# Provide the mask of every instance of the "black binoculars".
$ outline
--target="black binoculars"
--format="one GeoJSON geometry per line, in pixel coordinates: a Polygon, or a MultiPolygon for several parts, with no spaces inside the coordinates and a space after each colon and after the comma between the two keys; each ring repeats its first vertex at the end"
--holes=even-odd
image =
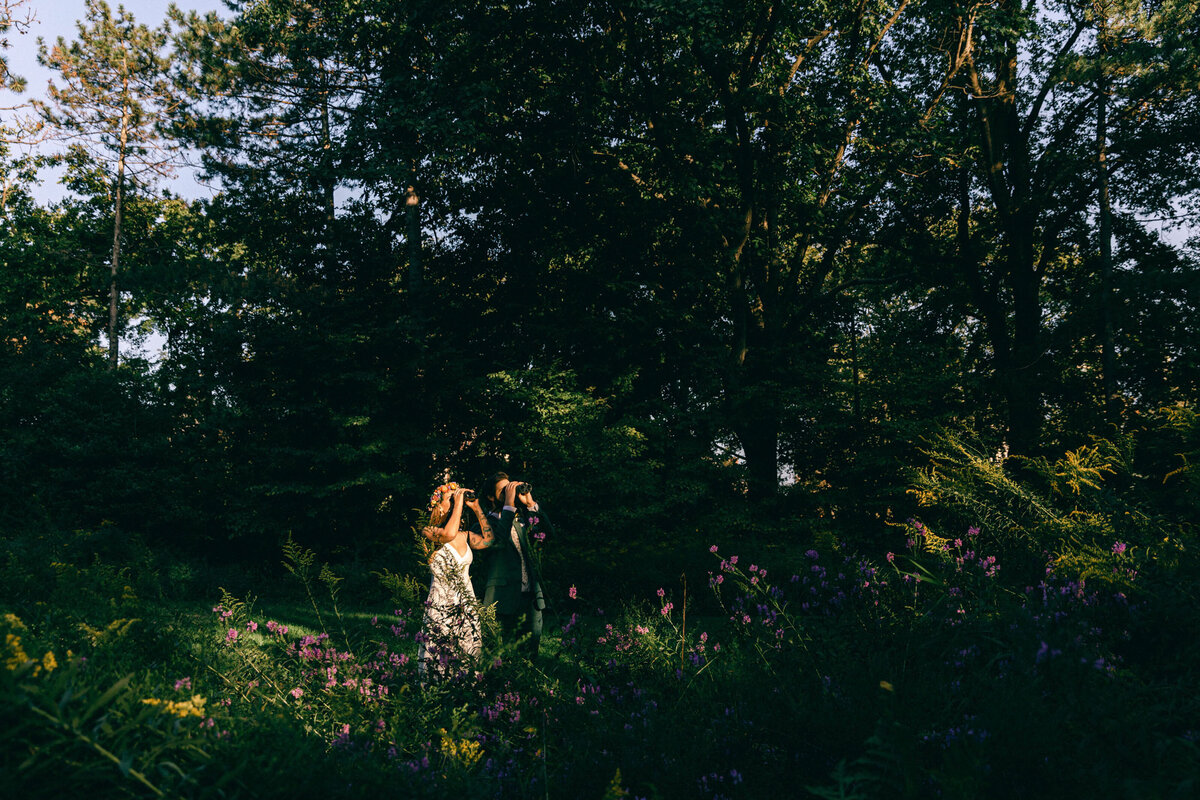
{"type": "Polygon", "coordinates": [[[530,484],[525,482],[518,484],[515,491],[518,495],[525,494],[529,494],[532,488],[530,484]]]}
{"type": "Polygon", "coordinates": [[[475,491],[467,489],[463,494],[464,500],[469,501],[476,499],[476,495],[475,491]]]}

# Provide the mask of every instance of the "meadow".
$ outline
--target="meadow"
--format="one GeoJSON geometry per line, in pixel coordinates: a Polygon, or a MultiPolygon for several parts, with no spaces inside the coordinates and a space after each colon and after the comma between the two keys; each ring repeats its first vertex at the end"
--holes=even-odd
{"type": "MultiPolygon", "coordinates": [[[[826,531],[807,545],[722,528],[700,532],[688,557],[707,568],[687,585],[675,573],[643,596],[592,598],[588,589],[553,581],[542,654],[533,662],[494,641],[480,664],[461,664],[453,678],[422,687],[415,663],[425,580],[410,542],[407,572],[369,564],[324,565],[318,554],[288,541],[277,563],[247,568],[173,560],[113,528],[16,537],[5,544],[3,668],[0,672],[0,764],[12,796],[261,797],[589,797],[594,798],[1191,797],[1200,771],[1194,550],[1186,532],[1118,508],[1094,460],[1059,461],[1061,488],[1080,478],[1076,492],[1031,494],[980,460],[924,476],[931,522],[916,518],[891,524],[887,541],[856,544],[826,531]],[[954,525],[951,484],[970,478],[985,523],[954,525]]],[[[570,577],[547,544],[548,574],[570,577]]]]}

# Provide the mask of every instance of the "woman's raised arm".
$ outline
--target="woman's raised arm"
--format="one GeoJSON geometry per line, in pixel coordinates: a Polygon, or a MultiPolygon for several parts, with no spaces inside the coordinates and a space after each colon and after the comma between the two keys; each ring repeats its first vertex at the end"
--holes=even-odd
{"type": "Polygon", "coordinates": [[[444,544],[456,538],[460,532],[460,524],[463,507],[465,489],[455,489],[452,510],[444,526],[440,527],[430,525],[423,528],[423,533],[427,539],[436,544],[444,544]]]}

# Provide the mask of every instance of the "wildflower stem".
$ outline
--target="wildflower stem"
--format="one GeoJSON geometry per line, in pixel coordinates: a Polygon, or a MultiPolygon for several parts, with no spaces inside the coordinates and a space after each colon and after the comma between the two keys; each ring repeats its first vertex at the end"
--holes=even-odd
{"type": "Polygon", "coordinates": [[[130,767],[126,768],[122,766],[122,760],[94,740],[41,709],[31,705],[29,709],[60,729],[72,735],[95,751],[115,764],[124,772],[133,777],[146,787],[158,797],[165,797],[164,793],[150,782],[143,773],[130,767]]]}
{"type": "Polygon", "coordinates": [[[682,608],[682,628],[680,642],[680,664],[683,665],[686,645],[686,621],[687,599],[687,579],[686,572],[681,574],[681,578],[683,585],[682,608]]]}

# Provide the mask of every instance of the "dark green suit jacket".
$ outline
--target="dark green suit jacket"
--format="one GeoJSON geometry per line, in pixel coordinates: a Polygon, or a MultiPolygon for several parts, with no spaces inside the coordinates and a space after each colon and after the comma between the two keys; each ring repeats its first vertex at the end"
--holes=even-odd
{"type": "MultiPolygon", "coordinates": [[[[527,613],[530,609],[530,598],[522,596],[521,554],[513,543],[512,534],[516,511],[505,510],[498,515],[489,512],[489,520],[492,526],[494,539],[489,551],[489,562],[487,566],[483,602],[488,604],[495,603],[497,614],[512,614],[527,613]]],[[[541,578],[533,558],[530,537],[533,533],[549,528],[549,520],[541,509],[531,515],[538,520],[537,524],[529,525],[528,516],[524,517],[526,524],[519,538],[521,550],[526,554],[526,565],[529,575],[531,590],[535,599],[535,615],[539,617],[544,603],[541,599],[541,578]]],[[[540,630],[540,624],[535,624],[535,630],[540,630]]]]}

